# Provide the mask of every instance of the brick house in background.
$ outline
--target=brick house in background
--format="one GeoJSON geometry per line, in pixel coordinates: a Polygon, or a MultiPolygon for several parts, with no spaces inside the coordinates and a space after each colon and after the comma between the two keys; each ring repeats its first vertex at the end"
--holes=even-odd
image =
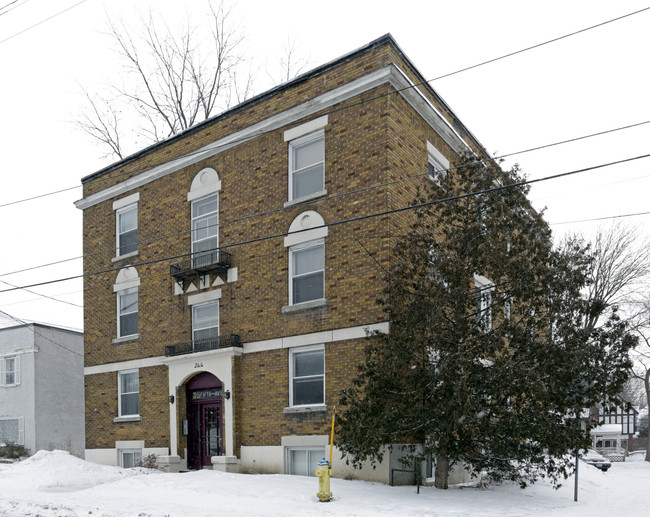
{"type": "MultiPolygon", "coordinates": [[[[315,69],[83,179],[84,196],[75,205],[84,211],[86,459],[102,463],[130,466],[151,452],[172,469],[209,467],[246,472],[313,473],[315,463],[326,454],[333,406],[338,402],[340,390],[350,384],[362,359],[366,331],[389,331],[389,323],[377,302],[395,241],[413,223],[411,212],[385,213],[411,204],[417,189],[456,161],[458,154],[469,149],[485,157],[483,147],[463,125],[402,52],[389,34],[351,53],[315,69]]],[[[397,452],[376,469],[356,473],[359,477],[387,482],[397,452]]],[[[343,476],[346,468],[335,455],[334,472],[343,476]]]]}
{"type": "Polygon", "coordinates": [[[84,456],[84,413],[83,334],[77,331],[36,323],[25,323],[0,328],[0,446],[10,442],[24,445],[32,454],[40,450],[64,449],[80,457],[84,456]]]}

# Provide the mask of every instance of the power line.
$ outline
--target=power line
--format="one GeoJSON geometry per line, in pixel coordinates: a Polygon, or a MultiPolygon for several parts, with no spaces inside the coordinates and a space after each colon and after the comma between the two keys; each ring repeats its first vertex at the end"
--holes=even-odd
{"type": "MultiPolygon", "coordinates": [[[[327,228],[383,216],[395,214],[448,202],[459,200],[499,191],[510,189],[578,174],[614,165],[633,161],[650,157],[650,153],[638,156],[607,163],[530,180],[525,180],[507,185],[503,185],[475,192],[467,193],[440,199],[397,208],[333,222],[316,227],[298,230],[290,234],[294,235],[320,228],[327,228]]],[[[32,284],[15,288],[0,290],[0,294],[17,290],[52,284],[121,270],[124,267],[115,267],[107,269],[75,275],[69,277],[32,284]]],[[[219,247],[221,249],[228,249],[264,241],[289,235],[289,231],[255,238],[219,247]]],[[[160,258],[128,265],[130,267],[138,267],[185,258],[192,255],[192,253],[185,253],[177,255],[160,258]]]]}
{"type": "MultiPolygon", "coordinates": [[[[83,306],[75,303],[62,300],[55,298],[51,296],[35,292],[28,289],[22,289],[25,291],[43,298],[45,298],[62,303],[63,303],[77,307],[83,308],[83,306]]],[[[20,287],[8,282],[4,281],[5,280],[0,280],[1,283],[8,285],[15,288],[20,288],[20,287]]]]}
{"type": "Polygon", "coordinates": [[[632,16],[650,10],[650,6],[612,19],[610,19],[605,21],[549,40],[497,57],[442,75],[428,81],[429,82],[452,76],[457,74],[463,72],[488,64],[532,50],[548,44],[556,42],[585,32],[632,16]]]}
{"type": "Polygon", "coordinates": [[[81,1],[39,22],[29,27],[2,40],[0,40],[0,45],[30,30],[68,11],[78,6],[87,1],[88,0],[81,0],[81,1]]]}
{"type": "Polygon", "coordinates": [[[550,225],[559,225],[580,223],[587,222],[594,222],[604,220],[620,219],[639,216],[650,215],[650,210],[645,212],[638,212],[634,213],[622,214],[611,216],[606,216],[594,218],[577,220],[552,223],[547,223],[550,225]]]}
{"type": "MultiPolygon", "coordinates": [[[[379,99],[411,89],[460,73],[528,51],[555,42],[565,39],[628,17],[650,10],[650,7],[647,7],[570,33],[559,37],[555,38],[482,62],[427,80],[384,94],[365,100],[330,110],[318,115],[331,114],[379,99]]],[[[156,165],[143,167],[113,175],[109,178],[99,177],[88,181],[105,181],[112,180],[123,175],[129,175],[144,171],[167,162],[161,162],[156,165]]],[[[78,185],[52,192],[0,205],[0,208],[14,204],[20,203],[40,198],[82,187],[78,185]]],[[[188,157],[205,152],[200,149],[185,154],[177,158],[188,157]]],[[[251,137],[244,137],[244,138],[230,142],[235,144],[243,142],[251,137]]],[[[273,130],[267,130],[260,132],[257,136],[261,136],[273,130]]],[[[86,1],[84,0],[65,10],[67,11],[86,1]]],[[[594,134],[594,136],[617,130],[612,130],[594,134]]],[[[509,156],[520,153],[512,153],[504,156],[509,156]]],[[[537,147],[521,153],[538,149],[537,147]]],[[[14,38],[19,33],[6,39],[14,38]]],[[[636,126],[632,125],[621,129],[636,126]]],[[[644,122],[636,125],[644,124],[648,122],[644,122]]],[[[1,40],[0,43],[8,40],[1,40]]],[[[580,137],[575,140],[582,139],[580,137]]]]}
{"type": "Polygon", "coordinates": [[[9,314],[4,311],[0,310],[0,314],[22,325],[29,326],[34,334],[39,336],[49,342],[71,353],[80,357],[83,357],[83,353],[79,353],[59,343],[54,341],[48,337],[37,331],[35,327],[33,322],[27,322],[9,314]]]}
{"type": "MultiPolygon", "coordinates": [[[[24,5],[30,1],[31,0],[25,0],[17,5],[15,5],[15,6],[5,10],[4,12],[0,13],[0,16],[7,14],[15,9],[24,5]]],[[[15,3],[18,0],[14,0],[0,9],[1,10],[2,10],[15,3]]]]}
{"type": "MultiPolygon", "coordinates": [[[[508,157],[544,149],[611,133],[650,124],[650,120],[644,121],[584,135],[529,148],[520,151],[512,152],[493,157],[490,161],[496,161],[508,157]]],[[[344,192],[327,197],[311,201],[312,204],[317,204],[344,196],[361,193],[429,175],[429,173],[425,172],[392,181],[344,192]]],[[[115,252],[117,248],[111,247],[88,254],[39,265],[5,273],[0,273],[0,277],[21,273],[84,258],[99,254],[115,252]]],[[[217,223],[217,226],[223,226],[249,219],[268,215],[292,208],[291,206],[273,209],[217,223]]],[[[19,203],[78,188],[81,186],[76,186],[51,193],[42,194],[21,200],[0,204],[0,208],[19,203]]],[[[192,229],[165,235],[156,238],[140,241],[141,244],[147,244],[171,237],[190,233],[192,229]]],[[[449,167],[446,172],[453,170],[458,167],[449,167]]]]}

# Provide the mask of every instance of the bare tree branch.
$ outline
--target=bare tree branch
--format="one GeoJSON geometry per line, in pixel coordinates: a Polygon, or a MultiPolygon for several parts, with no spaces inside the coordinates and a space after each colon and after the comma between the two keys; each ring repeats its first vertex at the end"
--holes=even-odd
{"type": "Polygon", "coordinates": [[[283,50],[283,55],[278,59],[279,71],[277,76],[267,70],[267,74],[276,85],[292,80],[305,70],[309,63],[309,57],[299,54],[298,49],[299,45],[296,39],[287,37],[283,50]]]}
{"type": "Polygon", "coordinates": [[[140,16],[139,29],[133,30],[122,22],[117,22],[108,17],[108,36],[113,40],[117,54],[122,61],[125,73],[120,75],[121,83],[111,82],[105,87],[124,103],[123,110],[107,111],[107,95],[85,93],[86,113],[91,113],[92,117],[82,114],[78,126],[102,145],[110,149],[109,153],[121,158],[125,155],[125,144],[149,145],[184,130],[226,108],[234,96],[239,102],[249,96],[252,83],[250,77],[244,81],[245,89],[237,90],[237,72],[242,59],[239,53],[243,37],[240,30],[232,25],[232,13],[223,4],[209,1],[207,14],[200,25],[194,25],[188,16],[180,29],[175,29],[149,12],[146,16],[140,16]]]}

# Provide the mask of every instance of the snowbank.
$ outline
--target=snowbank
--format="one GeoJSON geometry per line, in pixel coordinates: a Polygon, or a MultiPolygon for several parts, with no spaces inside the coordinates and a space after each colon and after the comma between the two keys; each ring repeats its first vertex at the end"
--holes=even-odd
{"type": "Polygon", "coordinates": [[[573,478],[569,478],[558,491],[543,481],[523,491],[512,483],[492,486],[486,489],[458,488],[442,491],[427,487],[416,494],[415,487],[393,487],[360,481],[332,480],[333,502],[321,503],[316,499],[317,479],[297,476],[233,474],[207,470],[180,474],[167,474],[145,469],[124,469],[89,463],[61,451],[41,451],[30,458],[17,464],[0,464],[0,516],[84,517],[233,516],[367,516],[519,516],[523,515],[589,517],[638,513],[639,495],[645,494],[650,483],[650,462],[615,463],[606,474],[581,462],[579,474],[580,488],[578,504],[573,501],[573,478]]]}

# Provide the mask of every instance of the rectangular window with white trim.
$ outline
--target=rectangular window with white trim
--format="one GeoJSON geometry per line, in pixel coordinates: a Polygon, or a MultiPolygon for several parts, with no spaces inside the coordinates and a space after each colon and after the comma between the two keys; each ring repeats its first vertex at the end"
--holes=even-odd
{"type": "Polygon", "coordinates": [[[118,338],[135,335],[138,335],[138,288],[132,288],[117,293],[118,316],[117,320],[118,334],[118,338]]]}
{"type": "Polygon", "coordinates": [[[325,405],[325,351],[323,345],[318,345],[291,349],[289,354],[290,362],[289,366],[290,374],[290,406],[325,405]]]}
{"type": "Polygon", "coordinates": [[[122,256],[132,254],[137,252],[138,244],[138,216],[137,203],[117,210],[116,213],[117,237],[117,256],[122,256]]]}
{"type": "Polygon", "coordinates": [[[325,193],[324,181],[325,165],[325,143],[324,130],[320,130],[293,140],[289,144],[289,183],[290,201],[317,195],[325,193]]]}
{"type": "Polygon", "coordinates": [[[24,417],[19,417],[17,418],[0,418],[0,446],[4,446],[8,443],[12,443],[24,445],[24,417]]]}
{"type": "Polygon", "coordinates": [[[289,273],[290,277],[290,305],[324,299],[325,251],[324,241],[319,240],[292,247],[290,249],[289,273]]]}
{"type": "Polygon", "coordinates": [[[120,449],[119,451],[120,467],[125,468],[131,468],[136,467],[141,465],[142,461],[142,449],[120,449]]]}
{"type": "Polygon", "coordinates": [[[298,475],[315,477],[315,471],[320,460],[325,457],[325,448],[292,447],[287,449],[287,473],[291,475],[298,475]]]}
{"type": "Polygon", "coordinates": [[[19,356],[8,356],[6,357],[0,357],[0,386],[15,386],[20,384],[20,363],[19,356]]]}
{"type": "Polygon", "coordinates": [[[118,417],[135,416],[139,416],[139,369],[118,372],[118,417]]]}
{"type": "Polygon", "coordinates": [[[219,300],[192,306],[192,333],[193,347],[194,351],[209,350],[214,348],[211,344],[217,340],[219,336],[219,300]]]}

